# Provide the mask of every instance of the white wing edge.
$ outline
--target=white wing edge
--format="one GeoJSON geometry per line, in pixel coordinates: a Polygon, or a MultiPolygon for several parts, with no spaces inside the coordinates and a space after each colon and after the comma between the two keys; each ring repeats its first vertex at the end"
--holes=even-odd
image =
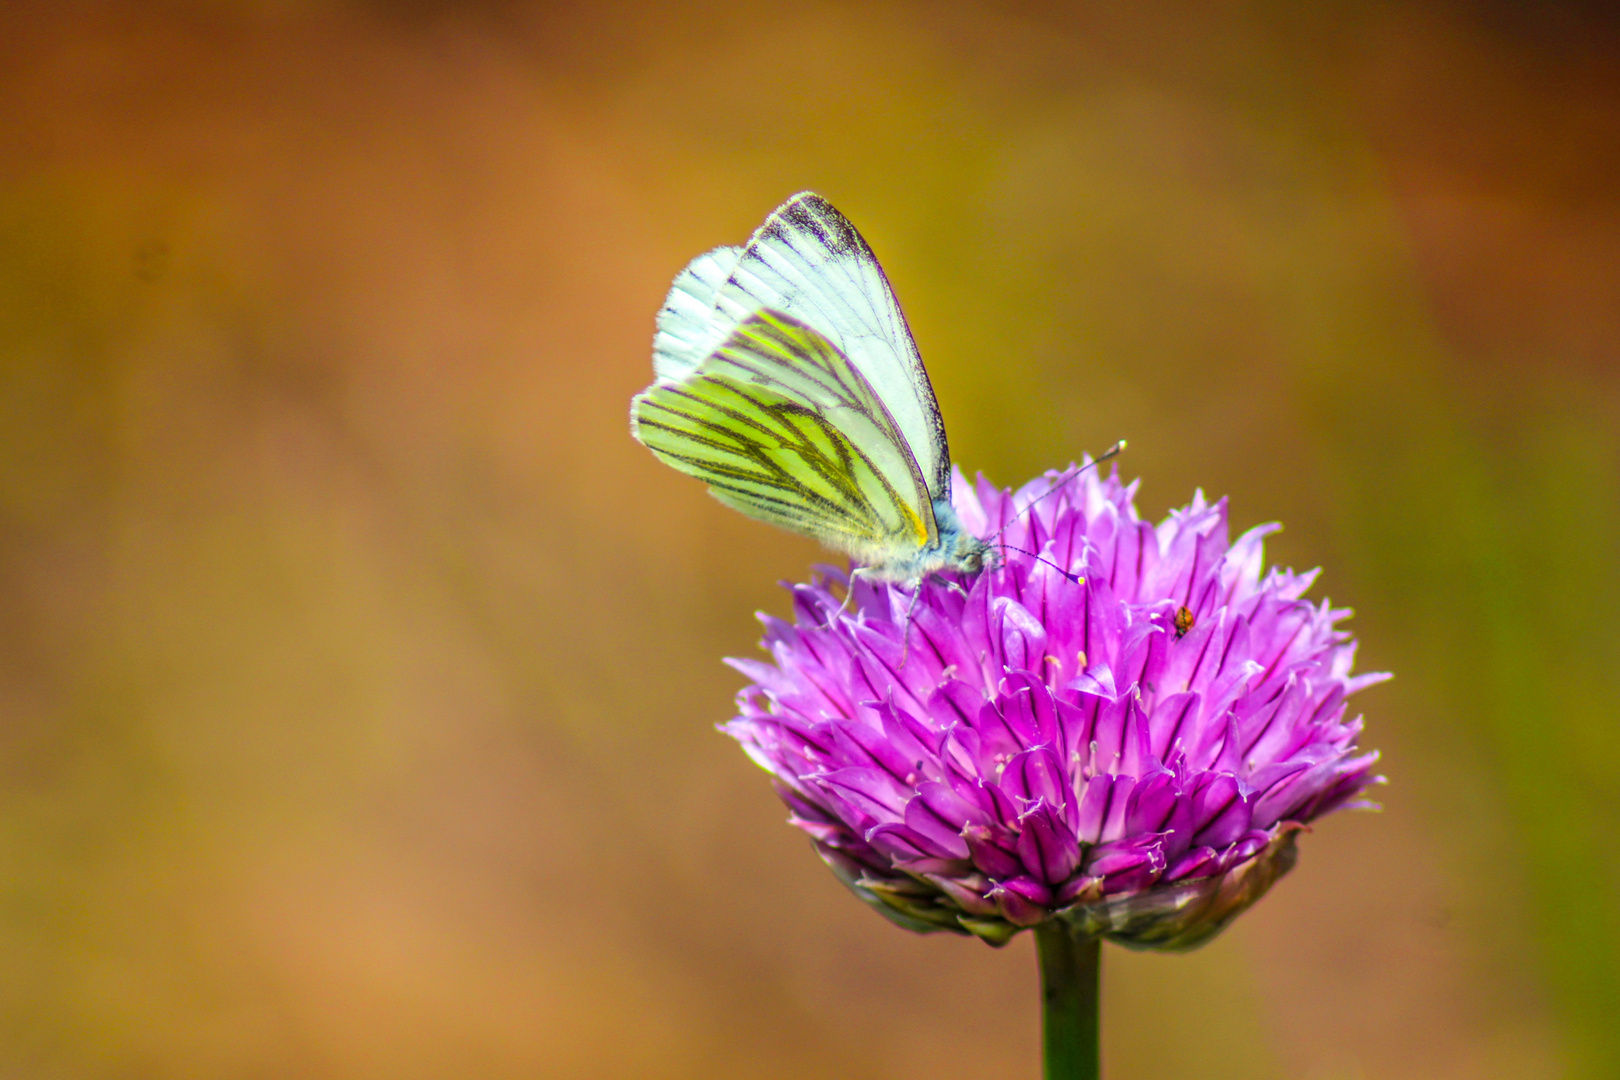
{"type": "Polygon", "coordinates": [[[722,246],[695,258],[677,275],[657,317],[653,346],[654,373],[658,383],[680,382],[719,347],[741,321],[716,309],[716,294],[725,284],[743,253],[740,247],[722,246]]]}

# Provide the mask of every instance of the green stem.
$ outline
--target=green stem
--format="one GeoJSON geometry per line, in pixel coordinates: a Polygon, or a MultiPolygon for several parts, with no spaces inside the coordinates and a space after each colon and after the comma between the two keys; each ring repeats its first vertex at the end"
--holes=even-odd
{"type": "Polygon", "coordinates": [[[1035,928],[1042,984],[1044,1080],[1100,1080],[1099,1030],[1099,990],[1100,940],[1092,936],[1074,934],[1061,922],[1052,920],[1035,928]]]}

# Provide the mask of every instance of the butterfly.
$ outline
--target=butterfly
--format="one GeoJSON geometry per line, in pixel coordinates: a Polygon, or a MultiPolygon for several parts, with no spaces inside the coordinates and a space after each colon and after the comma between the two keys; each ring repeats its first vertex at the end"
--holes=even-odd
{"type": "Polygon", "coordinates": [[[657,320],[653,351],[655,382],[631,401],[631,433],[664,463],[706,482],[715,498],[749,516],[816,539],[859,563],[852,576],[914,585],[942,571],[974,573],[996,561],[992,547],[966,530],[951,504],[951,465],[943,422],[921,357],[888,280],[867,242],[838,210],[814,192],[801,192],[775,209],[744,247],[724,246],[697,257],[676,277],[657,320]]]}

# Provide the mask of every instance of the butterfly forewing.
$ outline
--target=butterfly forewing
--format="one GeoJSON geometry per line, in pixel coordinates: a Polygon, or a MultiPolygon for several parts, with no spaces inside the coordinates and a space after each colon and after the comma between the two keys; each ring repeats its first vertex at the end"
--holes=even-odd
{"type": "MultiPolygon", "coordinates": [[[[858,370],[885,406],[934,498],[950,498],[950,463],[944,430],[931,385],[899,304],[873,252],[852,224],[826,200],[807,191],[787,201],[773,213],[739,254],[727,277],[713,292],[713,309],[718,323],[737,323],[763,307],[782,312],[816,329],[858,370]]],[[[737,249],[724,249],[710,254],[729,259],[737,249]]]]}
{"type": "Polygon", "coordinates": [[[635,435],[669,465],[706,481],[716,498],[750,515],[818,539],[858,557],[891,556],[897,551],[916,551],[934,542],[937,534],[926,484],[898,426],[865,378],[824,336],[790,316],[767,309],[744,320],[720,348],[681,381],[658,383],[634,400],[635,435]]]}

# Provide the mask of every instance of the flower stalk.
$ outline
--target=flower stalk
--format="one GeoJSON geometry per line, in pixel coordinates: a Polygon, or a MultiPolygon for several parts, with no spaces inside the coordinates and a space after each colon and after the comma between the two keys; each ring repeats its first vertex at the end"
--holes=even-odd
{"type": "Polygon", "coordinates": [[[1060,920],[1051,920],[1035,928],[1042,987],[1043,1077],[1047,1080],[1100,1080],[1099,996],[1100,938],[1072,930],[1060,920]]]}

